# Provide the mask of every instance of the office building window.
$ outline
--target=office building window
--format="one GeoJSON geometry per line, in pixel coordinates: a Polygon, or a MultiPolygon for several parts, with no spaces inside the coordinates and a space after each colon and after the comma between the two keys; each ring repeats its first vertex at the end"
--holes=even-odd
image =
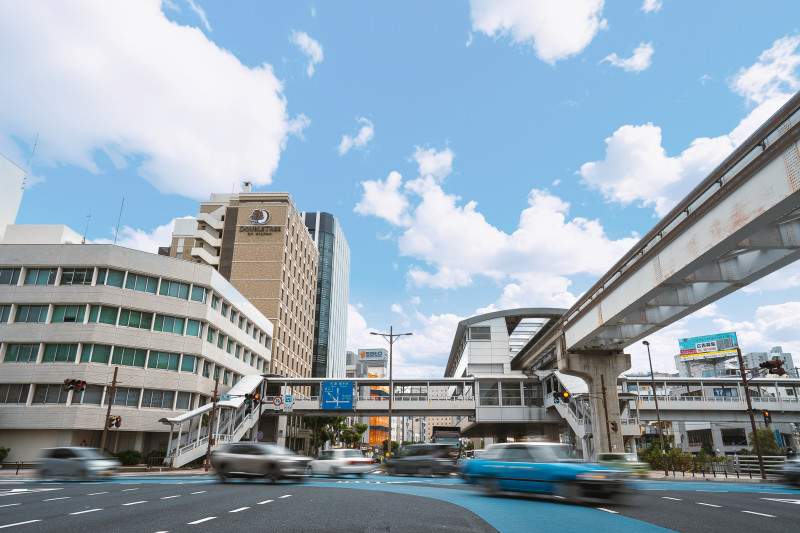
{"type": "Polygon", "coordinates": [[[87,384],[85,390],[81,393],[74,393],[72,404],[78,403],[88,405],[100,405],[103,397],[103,385],[93,385],[87,384]],[[76,396],[81,394],[80,401],[76,400],[76,396]]]}
{"type": "Polygon", "coordinates": [[[495,406],[499,405],[499,383],[496,381],[486,381],[480,383],[480,406],[495,406]]]}
{"type": "Polygon", "coordinates": [[[18,283],[21,270],[20,268],[0,268],[0,285],[17,285],[18,283]]]}
{"type": "Polygon", "coordinates": [[[115,346],[113,350],[112,364],[117,365],[136,367],[140,368],[144,368],[147,354],[147,350],[115,346]]]}
{"type": "Polygon", "coordinates": [[[491,340],[490,327],[469,327],[469,340],[491,340]]]}
{"type": "Polygon", "coordinates": [[[240,358],[241,346],[237,344],[235,348],[235,356],[238,360],[240,358]]]}
{"type": "Polygon", "coordinates": [[[522,404],[521,397],[521,384],[518,382],[501,382],[502,400],[502,406],[518,406],[522,404]]]}
{"type": "Polygon", "coordinates": [[[94,268],[65,268],[64,267],[59,285],[91,285],[93,280],[94,268]]]}
{"type": "Polygon", "coordinates": [[[15,322],[36,323],[41,323],[46,322],[48,311],[48,305],[18,305],[15,318],[15,322]]]}
{"type": "Polygon", "coordinates": [[[0,323],[7,323],[10,315],[11,308],[11,305],[0,305],[0,323]]]}
{"type": "Polygon", "coordinates": [[[125,276],[125,272],[121,270],[101,268],[98,271],[98,278],[96,284],[99,285],[104,285],[122,288],[125,276]]]}
{"type": "Polygon", "coordinates": [[[186,335],[196,337],[202,337],[202,329],[201,322],[196,320],[191,319],[187,319],[186,330],[186,335]]]}
{"type": "Polygon", "coordinates": [[[28,396],[29,386],[28,384],[0,384],[0,403],[7,404],[26,404],[28,396]]]}
{"type": "Polygon", "coordinates": [[[75,362],[78,350],[78,344],[46,344],[42,362],[75,362]]]}
{"type": "Polygon", "coordinates": [[[51,321],[53,323],[83,323],[85,317],[86,305],[55,305],[53,315],[51,321]]]}
{"type": "Polygon", "coordinates": [[[63,391],[63,384],[36,384],[32,401],[33,404],[66,404],[69,391],[63,391]]]}
{"type": "Polygon", "coordinates": [[[215,380],[219,379],[220,373],[220,367],[215,365],[213,375],[213,379],[215,380]]]}
{"type": "Polygon", "coordinates": [[[178,371],[179,354],[163,352],[151,351],[148,360],[148,368],[163,369],[174,371],[178,371]]]}
{"type": "Polygon", "coordinates": [[[155,318],[153,330],[182,335],[184,334],[185,319],[181,318],[157,314],[155,318]]]}
{"type": "Polygon", "coordinates": [[[191,355],[187,355],[183,354],[181,362],[181,372],[197,373],[199,366],[200,358],[191,355]]]}
{"type": "Polygon", "coordinates": [[[229,338],[227,342],[227,346],[226,350],[228,354],[232,354],[233,350],[233,347],[235,343],[229,338]]]}
{"type": "Polygon", "coordinates": [[[225,370],[223,376],[223,383],[224,385],[228,385],[230,380],[230,372],[229,370],[225,370]]]}
{"type": "Polygon", "coordinates": [[[38,357],[39,344],[9,344],[6,351],[4,362],[35,363],[38,357]]]}
{"type": "Polygon", "coordinates": [[[108,364],[110,358],[112,346],[108,345],[94,344],[84,344],[81,351],[81,362],[90,362],[95,363],[108,364]]]}
{"type": "Polygon", "coordinates": [[[125,284],[125,288],[147,293],[156,294],[158,283],[158,278],[129,272],[125,284]]]}
{"type": "Polygon", "coordinates": [[[90,307],[88,323],[101,323],[105,324],[116,325],[119,308],[110,306],[91,305],[90,307]]]}
{"type": "Polygon", "coordinates": [[[216,330],[213,328],[209,326],[207,329],[206,338],[207,342],[212,343],[214,342],[216,334],[216,330]]]}
{"type": "Polygon", "coordinates": [[[119,316],[119,320],[118,324],[119,326],[150,330],[152,325],[153,314],[151,313],[135,311],[136,310],[121,309],[119,316]]]}
{"type": "Polygon", "coordinates": [[[192,409],[194,394],[189,392],[184,392],[180,391],[177,395],[176,410],[188,410],[192,409]]]}
{"type": "Polygon", "coordinates": [[[217,310],[218,308],[219,303],[219,299],[216,295],[212,294],[212,296],[210,304],[212,308],[212,309],[217,310]]]}
{"type": "Polygon", "coordinates": [[[211,369],[211,365],[208,361],[204,361],[203,367],[203,371],[202,373],[203,377],[209,378],[210,376],[211,369]]]}
{"type": "Polygon", "coordinates": [[[184,299],[188,299],[189,289],[189,285],[184,283],[163,279],[159,293],[161,295],[169,296],[184,299]]]}
{"type": "Polygon", "coordinates": [[[24,283],[26,285],[54,285],[58,270],[57,268],[28,268],[26,272],[24,283]]]}
{"type": "Polygon", "coordinates": [[[228,304],[223,301],[221,305],[220,312],[223,317],[227,317],[228,311],[228,304]]]}
{"type": "Polygon", "coordinates": [[[142,394],[141,408],[173,409],[174,394],[174,391],[145,389],[142,394]]]}
{"type": "Polygon", "coordinates": [[[221,349],[223,349],[225,336],[220,333],[219,332],[217,339],[217,347],[221,349]]]}
{"type": "Polygon", "coordinates": [[[230,317],[230,321],[231,323],[235,323],[237,315],[237,312],[232,309],[231,310],[230,317]]]}
{"type": "Polygon", "coordinates": [[[113,407],[138,407],[139,403],[140,389],[136,388],[119,387],[115,388],[113,407]]]}
{"type": "Polygon", "coordinates": [[[206,303],[207,293],[206,289],[202,287],[194,285],[196,286],[192,286],[191,291],[190,299],[197,302],[206,303]]]}

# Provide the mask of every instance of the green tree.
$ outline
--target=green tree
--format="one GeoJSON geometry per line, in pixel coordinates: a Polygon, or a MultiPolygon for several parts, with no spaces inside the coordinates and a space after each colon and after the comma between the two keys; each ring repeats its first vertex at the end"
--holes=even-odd
{"type": "Polygon", "coordinates": [[[363,433],[366,432],[369,426],[366,424],[355,424],[354,426],[345,429],[341,431],[340,435],[341,441],[351,447],[356,447],[361,440],[363,433]]]}
{"type": "MultiPolygon", "coordinates": [[[[400,445],[399,442],[393,440],[391,444],[392,448],[392,453],[394,453],[398,450],[400,445]]],[[[382,446],[384,455],[387,451],[387,447],[388,439],[386,439],[382,441],[382,446]]]]}
{"type": "Polygon", "coordinates": [[[474,450],[475,444],[472,440],[468,441],[465,447],[465,450],[474,450]]]}
{"type": "Polygon", "coordinates": [[[345,422],[345,417],[303,417],[302,421],[304,425],[312,431],[312,440],[313,450],[312,455],[316,457],[318,449],[324,445],[326,441],[337,442],[341,439],[341,432],[347,429],[345,422]]]}
{"type": "Polygon", "coordinates": [[[0,446],[0,463],[2,463],[6,458],[7,457],[11,450],[10,448],[0,446]]]}
{"type": "MultiPolygon", "coordinates": [[[[775,432],[769,428],[757,428],[762,455],[767,456],[774,456],[785,455],[778,444],[775,432]]],[[[742,450],[738,453],[742,455],[757,455],[754,436],[753,432],[748,432],[748,442],[751,447],[751,450],[742,450]]]]}

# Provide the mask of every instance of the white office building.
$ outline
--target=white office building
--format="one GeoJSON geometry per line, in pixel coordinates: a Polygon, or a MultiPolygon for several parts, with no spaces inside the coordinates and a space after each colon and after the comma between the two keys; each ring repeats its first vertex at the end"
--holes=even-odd
{"type": "Polygon", "coordinates": [[[65,227],[9,226],[0,249],[0,445],[11,449],[8,461],[35,461],[39,449],[50,446],[99,446],[105,424],[114,370],[119,369],[110,415],[122,417],[121,427],[109,430],[105,447],[111,451],[134,449],[144,453],[168,447],[169,426],[161,421],[209,402],[218,378],[220,393],[225,393],[244,376],[268,372],[274,326],[212,267],[112,245],[73,244],[79,236],[65,227]],[[73,379],[86,382],[85,390],[65,390],[64,381],[73,379]],[[26,239],[40,244],[19,244],[26,239]]]}

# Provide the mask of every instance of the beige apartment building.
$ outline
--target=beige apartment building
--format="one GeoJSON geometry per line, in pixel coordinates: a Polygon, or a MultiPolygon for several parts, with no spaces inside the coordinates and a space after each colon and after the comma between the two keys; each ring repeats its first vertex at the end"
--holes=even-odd
{"type": "Polygon", "coordinates": [[[231,194],[212,194],[209,201],[202,202],[197,219],[177,220],[170,248],[160,252],[180,259],[213,266],[266,317],[275,325],[270,372],[291,377],[311,377],[315,319],[315,303],[319,252],[288,192],[252,192],[247,182],[243,192],[231,194]]]}

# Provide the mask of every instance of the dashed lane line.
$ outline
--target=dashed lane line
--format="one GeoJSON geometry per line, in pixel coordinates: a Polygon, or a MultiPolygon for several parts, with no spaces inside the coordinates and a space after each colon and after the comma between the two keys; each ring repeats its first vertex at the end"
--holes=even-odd
{"type": "Polygon", "coordinates": [[[167,499],[170,499],[179,497],[182,495],[172,495],[174,496],[170,496],[159,498],[163,500],[167,499]]]}
{"type": "Polygon", "coordinates": [[[256,503],[259,505],[270,503],[274,501],[274,500],[269,499],[271,500],[267,500],[260,502],[256,503]]]}
{"type": "Polygon", "coordinates": [[[662,499],[666,499],[676,501],[681,501],[683,500],[679,498],[667,497],[662,497],[662,499]]]}
{"type": "Polygon", "coordinates": [[[595,509],[599,510],[613,514],[619,514],[617,513],[619,512],[615,511],[605,508],[597,508],[595,509]]]}
{"type": "Polygon", "coordinates": [[[706,506],[718,508],[720,508],[723,506],[718,505],[701,502],[695,502],[696,504],[706,506]]]}
{"type": "Polygon", "coordinates": [[[52,498],[43,500],[44,501],[53,501],[58,500],[69,499],[72,497],[60,497],[56,498],[52,498]]]}
{"type": "Polygon", "coordinates": [[[229,513],[237,513],[248,509],[251,507],[242,507],[237,509],[229,511],[229,513]]]}
{"type": "Polygon", "coordinates": [[[137,501],[135,502],[131,502],[123,504],[121,505],[126,506],[136,505],[139,504],[146,503],[149,501],[137,501]]]}
{"type": "Polygon", "coordinates": [[[216,517],[208,517],[196,521],[187,523],[189,525],[193,525],[205,522],[211,520],[216,519],[216,517]]]}
{"type": "Polygon", "coordinates": [[[139,490],[139,488],[131,488],[129,489],[123,489],[122,492],[128,491],[132,491],[139,490]]]}
{"type": "Polygon", "coordinates": [[[103,491],[105,492],[101,492],[91,493],[87,494],[87,496],[96,495],[108,494],[108,491],[103,491]]]}
{"type": "Polygon", "coordinates": [[[104,510],[101,508],[97,508],[95,509],[91,509],[77,512],[69,513],[71,515],[76,515],[94,512],[100,511],[104,510]]]}
{"type": "Polygon", "coordinates": [[[8,524],[0,526],[0,529],[16,526],[33,523],[41,521],[41,519],[37,519],[35,520],[31,520],[23,522],[8,524]]]}
{"type": "Polygon", "coordinates": [[[279,499],[291,497],[291,495],[289,494],[285,495],[283,495],[279,497],[279,499]]]}
{"type": "Polygon", "coordinates": [[[750,511],[743,510],[742,512],[745,513],[757,515],[767,517],[771,517],[773,518],[777,516],[773,515],[762,513],[750,511]]]}
{"type": "Polygon", "coordinates": [[[200,494],[208,492],[206,491],[198,491],[194,492],[189,493],[193,495],[196,494],[200,494]]]}
{"type": "Polygon", "coordinates": [[[0,508],[14,506],[21,505],[21,503],[14,503],[10,504],[0,505],[0,508]]]}

